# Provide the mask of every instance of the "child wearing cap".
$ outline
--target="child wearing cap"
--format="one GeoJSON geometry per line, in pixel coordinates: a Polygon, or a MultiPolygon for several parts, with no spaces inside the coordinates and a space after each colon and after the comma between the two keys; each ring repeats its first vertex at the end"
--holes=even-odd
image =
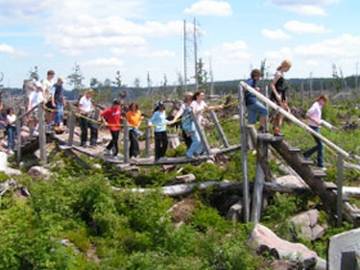
{"type": "Polygon", "coordinates": [[[118,100],[114,100],[112,106],[101,113],[101,117],[105,120],[110,131],[112,139],[108,145],[105,150],[105,155],[110,155],[112,150],[113,157],[115,158],[119,158],[117,157],[118,153],[118,143],[120,131],[121,111],[120,103],[118,100]]]}
{"type": "Polygon", "coordinates": [[[168,139],[166,130],[166,126],[171,124],[174,122],[172,121],[168,121],[166,115],[164,102],[159,102],[156,107],[152,116],[149,121],[149,127],[153,126],[155,129],[154,136],[155,134],[155,161],[157,161],[164,157],[166,153],[168,143],[168,139]]]}

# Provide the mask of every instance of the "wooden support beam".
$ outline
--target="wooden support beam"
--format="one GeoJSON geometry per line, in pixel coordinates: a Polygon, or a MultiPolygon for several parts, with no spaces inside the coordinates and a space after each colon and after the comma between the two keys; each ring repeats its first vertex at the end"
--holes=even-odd
{"type": "Polygon", "coordinates": [[[47,163],[47,155],[46,146],[47,148],[46,141],[46,125],[45,121],[43,104],[41,104],[38,109],[38,114],[39,128],[38,133],[39,131],[39,140],[40,156],[41,164],[44,165],[47,163]]]}
{"type": "Polygon", "coordinates": [[[203,145],[205,151],[207,155],[211,155],[211,149],[206,137],[205,133],[202,127],[201,122],[200,124],[194,112],[192,112],[192,117],[196,128],[198,132],[203,145]]]}
{"type": "Polygon", "coordinates": [[[216,113],[214,112],[216,111],[210,111],[210,115],[212,119],[215,124],[215,126],[220,138],[222,141],[225,148],[231,147],[230,146],[230,145],[227,138],[225,133],[219,121],[216,113]]]}
{"type": "Polygon", "coordinates": [[[337,160],[337,225],[339,228],[342,224],[343,212],[343,187],[344,167],[344,160],[343,156],[339,154],[337,160]]]}
{"type": "Polygon", "coordinates": [[[150,153],[151,139],[151,127],[149,126],[149,122],[148,120],[147,124],[145,136],[145,157],[150,157],[150,153]]]}
{"type": "Polygon", "coordinates": [[[123,119],[123,123],[124,139],[123,137],[124,143],[124,154],[123,152],[124,158],[124,162],[125,164],[129,162],[129,128],[128,123],[126,119],[123,119]]]}
{"type": "Polygon", "coordinates": [[[244,218],[244,222],[247,223],[249,221],[250,211],[249,190],[248,175],[248,164],[247,160],[248,148],[247,131],[245,119],[245,111],[244,92],[242,87],[240,87],[239,90],[239,105],[240,127],[241,147],[242,161],[243,187],[243,191],[244,195],[243,196],[244,218]]]}
{"type": "Polygon", "coordinates": [[[72,146],[74,141],[74,135],[75,131],[76,119],[75,112],[74,112],[72,107],[70,107],[70,113],[68,121],[69,136],[68,137],[68,146],[72,146]]]}
{"type": "Polygon", "coordinates": [[[17,163],[20,164],[21,160],[22,156],[21,158],[22,153],[21,152],[22,142],[21,131],[21,127],[22,119],[20,118],[18,118],[16,122],[17,141],[16,147],[16,151],[17,163]]]}

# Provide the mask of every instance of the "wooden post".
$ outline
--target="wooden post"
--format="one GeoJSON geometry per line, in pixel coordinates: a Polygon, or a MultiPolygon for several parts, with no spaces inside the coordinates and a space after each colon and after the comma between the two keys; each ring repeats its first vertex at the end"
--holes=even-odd
{"type": "Polygon", "coordinates": [[[192,113],[192,117],[196,128],[198,132],[202,143],[207,155],[210,156],[211,154],[211,149],[208,142],[203,129],[201,125],[202,124],[198,122],[198,120],[195,115],[193,111],[192,113]]]}
{"type": "Polygon", "coordinates": [[[340,154],[338,154],[337,163],[337,226],[339,226],[339,228],[342,224],[342,219],[343,213],[342,215],[343,209],[343,186],[344,166],[344,157],[340,154]]]}
{"type": "Polygon", "coordinates": [[[267,159],[267,144],[262,140],[258,140],[257,143],[257,154],[256,173],[256,177],[253,192],[251,219],[252,222],[257,223],[259,222],[261,218],[261,214],[263,198],[263,192],[265,181],[265,174],[261,164],[264,160],[262,159],[267,159]]]}
{"type": "MultiPolygon", "coordinates": [[[[265,129],[267,133],[269,130],[269,105],[267,104],[265,105],[268,113],[266,117],[266,122],[265,129]]],[[[266,85],[265,90],[265,94],[266,98],[269,98],[269,87],[270,86],[266,85]]]]}
{"type": "Polygon", "coordinates": [[[245,120],[245,112],[244,95],[244,91],[243,87],[239,87],[239,110],[240,122],[241,144],[242,161],[243,183],[243,193],[244,215],[244,221],[247,222],[249,221],[249,207],[250,209],[249,196],[248,171],[247,155],[248,150],[246,149],[248,148],[247,143],[247,132],[245,120]]]}
{"type": "Polygon", "coordinates": [[[47,163],[46,143],[46,127],[44,115],[44,110],[42,102],[38,107],[38,111],[39,131],[39,142],[40,154],[41,164],[44,165],[47,163]]]}
{"type": "Polygon", "coordinates": [[[73,145],[75,129],[76,121],[76,117],[74,112],[72,108],[70,108],[70,113],[68,121],[69,136],[68,139],[68,146],[72,146],[73,145]]]}
{"type": "Polygon", "coordinates": [[[16,147],[17,159],[17,163],[20,164],[21,160],[21,147],[22,143],[21,134],[21,123],[22,119],[20,118],[18,118],[16,122],[17,141],[16,147]]]}
{"type": "Polygon", "coordinates": [[[214,112],[216,111],[210,111],[210,115],[215,124],[215,126],[218,132],[219,136],[222,141],[225,148],[229,148],[230,146],[230,145],[223,129],[219,121],[216,113],[214,112]]]}
{"type": "Polygon", "coordinates": [[[127,120],[124,117],[123,121],[124,139],[124,162],[126,165],[129,161],[129,129],[127,120]]]}
{"type": "Polygon", "coordinates": [[[150,152],[151,136],[151,127],[149,127],[149,120],[147,123],[145,138],[146,142],[145,140],[145,155],[146,157],[150,157],[150,152]]]}

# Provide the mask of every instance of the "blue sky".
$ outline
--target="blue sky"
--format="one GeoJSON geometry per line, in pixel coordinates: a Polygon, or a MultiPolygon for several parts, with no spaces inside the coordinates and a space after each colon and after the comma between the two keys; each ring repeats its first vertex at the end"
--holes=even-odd
{"type": "MultiPolygon", "coordinates": [[[[211,58],[215,80],[238,79],[247,75],[251,67],[256,67],[264,57],[268,60],[269,72],[273,73],[279,62],[285,58],[290,58],[294,65],[288,77],[308,77],[311,71],[314,76],[331,76],[331,65],[335,62],[343,71],[344,75],[356,74],[356,63],[360,61],[360,45],[359,20],[360,1],[356,0],[230,0],[105,0],[101,1],[87,0],[20,0],[16,1],[0,0],[0,71],[5,73],[5,86],[21,86],[22,80],[28,76],[29,69],[35,65],[39,66],[42,77],[48,69],[55,69],[58,75],[65,76],[70,73],[75,62],[79,63],[86,79],[87,84],[92,76],[100,79],[113,78],[116,70],[121,70],[125,84],[132,85],[137,76],[145,86],[147,72],[150,72],[153,84],[160,84],[165,73],[170,83],[177,81],[177,74],[183,70],[182,53],[182,19],[188,20],[190,29],[193,16],[197,17],[201,34],[199,52],[208,67],[211,58]]],[[[191,54],[188,59],[189,80],[193,70],[193,62],[191,54]]],[[[189,54],[193,51],[189,39],[189,54]]]]}

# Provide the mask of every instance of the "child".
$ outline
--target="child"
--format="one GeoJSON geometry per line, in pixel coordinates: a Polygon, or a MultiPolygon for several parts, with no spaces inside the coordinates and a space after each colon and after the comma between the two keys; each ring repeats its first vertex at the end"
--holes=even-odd
{"type": "MultiPolygon", "coordinates": [[[[286,84],[286,81],[284,77],[285,73],[289,71],[292,65],[289,60],[284,60],[278,68],[273,80],[270,85],[272,91],[270,99],[285,110],[289,111],[287,93],[288,88],[286,84]]],[[[275,136],[282,136],[280,129],[283,122],[283,118],[282,114],[278,113],[274,116],[273,123],[273,130],[275,136]]]]}
{"type": "Polygon", "coordinates": [[[203,148],[201,140],[197,129],[193,120],[193,116],[192,114],[193,110],[191,106],[189,105],[187,106],[186,106],[183,113],[182,122],[182,129],[183,131],[186,135],[187,136],[191,138],[191,143],[186,153],[186,157],[190,159],[194,158],[194,155],[200,155],[203,150],[203,148]]]}
{"type": "Polygon", "coordinates": [[[168,121],[166,118],[165,106],[163,102],[160,101],[157,105],[155,110],[152,116],[149,121],[149,126],[154,126],[155,128],[155,161],[158,161],[165,156],[167,148],[168,143],[168,139],[166,129],[166,125],[169,125],[173,123],[172,121],[168,121]]]}
{"type": "Polygon", "coordinates": [[[10,109],[7,109],[7,117],[6,115],[7,127],[6,127],[8,142],[8,150],[9,154],[13,154],[13,152],[15,148],[15,140],[16,128],[15,124],[16,120],[16,114],[15,114],[13,109],[12,108],[8,108],[10,109]]]}
{"type": "MultiPolygon", "coordinates": [[[[266,108],[263,104],[258,101],[255,95],[247,91],[245,93],[245,102],[248,112],[248,122],[251,126],[252,125],[256,124],[258,114],[259,116],[260,114],[260,125],[259,132],[265,132],[266,130],[266,118],[268,114],[268,112],[266,108]]],[[[260,80],[261,76],[261,71],[257,69],[254,69],[251,73],[251,78],[246,81],[247,84],[253,88],[259,91],[260,90],[257,86],[257,82],[260,80]]]]}
{"type": "MultiPolygon", "coordinates": [[[[310,128],[319,133],[320,133],[320,128],[324,121],[322,119],[322,110],[326,103],[327,103],[328,99],[326,96],[322,95],[317,98],[315,102],[307,112],[306,116],[307,118],[308,124],[310,128]]],[[[316,141],[316,146],[315,146],[308,150],[304,153],[304,157],[307,159],[316,152],[317,152],[317,166],[322,169],[324,169],[323,158],[323,146],[322,141],[318,138],[314,136],[314,140],[316,141]]]]}
{"type": "Polygon", "coordinates": [[[105,155],[109,155],[111,154],[111,150],[113,149],[113,153],[112,153],[115,159],[119,158],[118,157],[118,143],[120,130],[121,112],[120,103],[118,100],[114,100],[112,106],[101,113],[101,117],[105,120],[109,129],[111,133],[112,139],[109,144],[106,148],[105,151],[105,155]]]}
{"type": "Polygon", "coordinates": [[[126,117],[129,127],[130,151],[130,158],[137,158],[139,154],[139,146],[138,137],[142,135],[142,134],[139,129],[141,122],[143,118],[140,110],[138,104],[134,103],[133,103],[129,105],[129,111],[126,113],[126,117]]]}

